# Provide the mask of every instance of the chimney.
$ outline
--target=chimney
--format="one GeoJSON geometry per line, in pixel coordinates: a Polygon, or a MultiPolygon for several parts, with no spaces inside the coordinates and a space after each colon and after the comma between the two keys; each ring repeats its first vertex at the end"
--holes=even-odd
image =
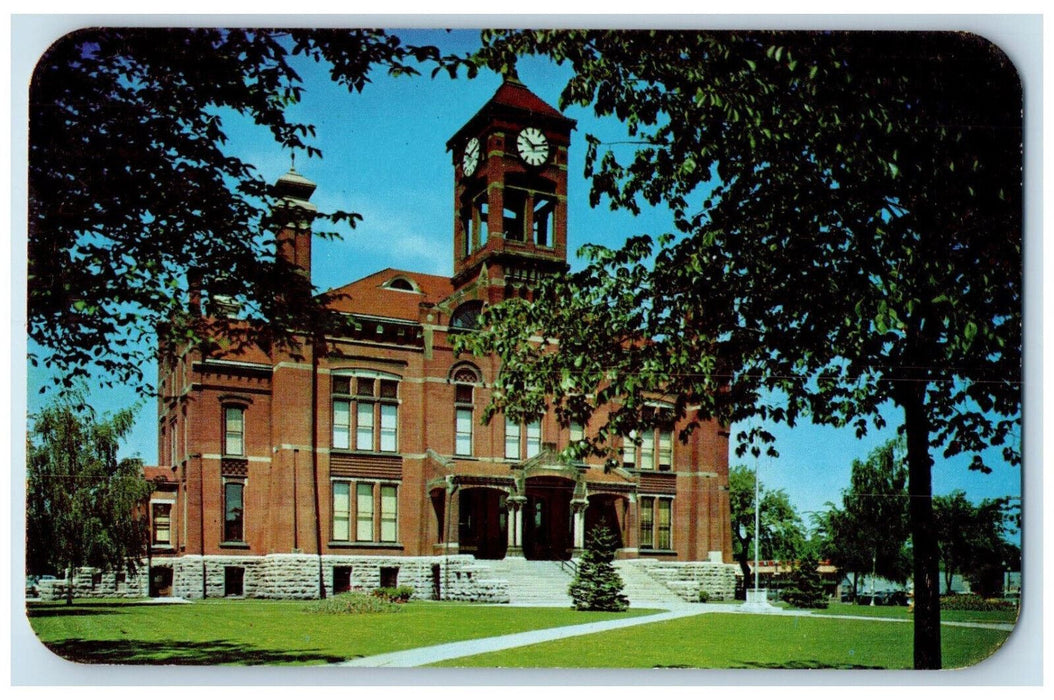
{"type": "Polygon", "coordinates": [[[201,302],[202,298],[202,270],[197,267],[193,267],[188,270],[187,276],[188,282],[188,311],[191,316],[196,317],[200,317],[202,308],[201,302]]]}
{"type": "Polygon", "coordinates": [[[280,227],[277,233],[277,256],[300,269],[309,281],[311,276],[311,222],[318,208],[308,201],[316,188],[316,184],[299,174],[292,168],[275,183],[274,192],[280,200],[275,216],[280,227]]]}

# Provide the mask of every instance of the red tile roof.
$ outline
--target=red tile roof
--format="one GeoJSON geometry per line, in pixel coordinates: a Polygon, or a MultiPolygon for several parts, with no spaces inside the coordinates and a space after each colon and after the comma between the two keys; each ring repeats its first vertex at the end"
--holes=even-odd
{"type": "Polygon", "coordinates": [[[420,304],[425,302],[434,304],[446,298],[454,291],[450,279],[446,277],[387,268],[369,276],[334,289],[328,293],[339,296],[329,305],[333,310],[350,313],[413,321],[418,321],[420,304]],[[384,285],[398,278],[405,279],[415,286],[418,291],[407,291],[389,288],[384,285]]]}
{"type": "Polygon", "coordinates": [[[448,150],[454,148],[462,139],[462,135],[476,128],[481,121],[486,121],[496,114],[506,114],[510,112],[524,112],[533,117],[569,125],[573,129],[576,122],[542,100],[517,79],[507,77],[489,101],[449,139],[446,145],[448,150]]]}

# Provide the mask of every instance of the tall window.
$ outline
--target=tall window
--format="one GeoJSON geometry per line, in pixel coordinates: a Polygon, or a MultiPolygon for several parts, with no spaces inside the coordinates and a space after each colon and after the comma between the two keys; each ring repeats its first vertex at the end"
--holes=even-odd
{"type": "Polygon", "coordinates": [[[172,546],[172,541],[171,520],[172,506],[172,502],[151,502],[152,543],[156,546],[172,546]]]}
{"type": "Polygon", "coordinates": [[[368,481],[355,481],[337,480],[332,483],[332,501],[333,507],[332,540],[336,542],[370,542],[393,543],[398,541],[398,485],[368,481]]]}
{"type": "Polygon", "coordinates": [[[336,541],[350,541],[350,520],[351,514],[350,483],[341,481],[333,482],[333,518],[332,539],[336,541]]]}
{"type": "MultiPolygon", "coordinates": [[[[471,456],[473,452],[474,406],[474,386],[480,382],[480,377],[476,369],[468,366],[461,366],[453,372],[452,379],[455,389],[454,403],[455,425],[455,444],[454,449],[455,455],[464,456],[471,456]]],[[[468,305],[463,304],[459,310],[468,305]]]]}
{"type": "Polygon", "coordinates": [[[538,418],[526,424],[526,444],[525,457],[530,458],[540,453],[541,447],[541,420],[538,418]]]}
{"type": "Polygon", "coordinates": [[[509,459],[528,459],[540,453],[542,441],[541,417],[537,418],[522,425],[506,417],[505,426],[505,457],[509,459]]]}
{"type": "Polygon", "coordinates": [[[640,547],[646,549],[654,549],[654,513],[655,497],[641,497],[639,501],[640,503],[640,547]]]}
{"type": "MultiPolygon", "coordinates": [[[[244,444],[244,408],[237,406],[225,406],[224,411],[224,455],[241,456],[245,455],[244,444]]],[[[175,456],[175,431],[173,426],[173,459],[175,456]]]]}
{"type": "Polygon", "coordinates": [[[374,537],[374,520],[373,483],[358,483],[356,487],[356,540],[361,541],[372,541],[374,537]]]}
{"type": "Polygon", "coordinates": [[[393,485],[381,485],[380,490],[380,542],[393,542],[397,541],[398,510],[397,487],[393,485]]]}
{"type": "Polygon", "coordinates": [[[351,376],[335,375],[333,381],[332,445],[334,449],[352,449],[368,452],[398,452],[398,379],[371,373],[351,376]]]}
{"type": "Polygon", "coordinates": [[[513,421],[506,416],[505,427],[505,457],[511,459],[520,459],[520,444],[521,440],[519,423],[513,421]]]}
{"type": "Polygon", "coordinates": [[[671,549],[671,533],[672,501],[669,499],[659,499],[657,503],[658,517],[656,536],[656,547],[659,549],[671,549]]]}
{"type": "Polygon", "coordinates": [[[645,549],[653,549],[668,550],[672,549],[672,498],[667,497],[641,496],[639,500],[640,508],[640,548],[645,549]]]}
{"type": "Polygon", "coordinates": [[[455,455],[471,456],[473,452],[473,386],[466,384],[457,384],[455,388],[455,455]]]}
{"type": "Polygon", "coordinates": [[[224,542],[244,542],[244,480],[226,480],[223,485],[224,505],[224,542]]]}

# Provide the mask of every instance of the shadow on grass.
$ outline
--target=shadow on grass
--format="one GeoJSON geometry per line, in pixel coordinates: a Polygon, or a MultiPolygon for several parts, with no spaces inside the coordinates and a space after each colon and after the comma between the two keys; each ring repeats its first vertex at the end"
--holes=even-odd
{"type": "Polygon", "coordinates": [[[104,641],[80,639],[70,639],[60,642],[45,643],[51,651],[68,660],[80,663],[93,664],[158,665],[263,665],[335,663],[347,660],[343,657],[307,651],[281,651],[260,649],[223,642],[191,642],[183,641],[161,642],[104,641]]]}
{"type": "Polygon", "coordinates": [[[128,608],[147,607],[157,608],[159,604],[152,602],[126,602],[122,601],[118,603],[108,602],[84,602],[76,601],[71,606],[63,602],[29,603],[26,607],[26,613],[28,618],[59,617],[93,615],[124,614],[128,608]]]}
{"type": "Polygon", "coordinates": [[[887,670],[889,667],[871,665],[855,664],[833,664],[812,660],[797,660],[793,661],[764,663],[760,662],[743,662],[736,667],[755,669],[824,669],[847,670],[887,670]]]}

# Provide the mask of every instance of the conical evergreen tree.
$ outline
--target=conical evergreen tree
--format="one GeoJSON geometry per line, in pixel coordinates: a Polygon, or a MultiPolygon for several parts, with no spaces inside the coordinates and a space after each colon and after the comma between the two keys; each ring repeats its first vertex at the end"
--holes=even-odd
{"type": "Polygon", "coordinates": [[[818,568],[818,559],[814,553],[807,553],[801,559],[797,568],[794,573],[791,586],[785,590],[783,597],[785,601],[793,607],[821,609],[828,607],[828,600],[818,568]]]}
{"type": "Polygon", "coordinates": [[[592,529],[587,535],[586,550],[580,562],[576,575],[568,590],[576,610],[609,611],[625,611],[629,606],[629,599],[622,593],[623,581],[612,564],[617,543],[615,536],[608,528],[601,526],[592,529]]]}

